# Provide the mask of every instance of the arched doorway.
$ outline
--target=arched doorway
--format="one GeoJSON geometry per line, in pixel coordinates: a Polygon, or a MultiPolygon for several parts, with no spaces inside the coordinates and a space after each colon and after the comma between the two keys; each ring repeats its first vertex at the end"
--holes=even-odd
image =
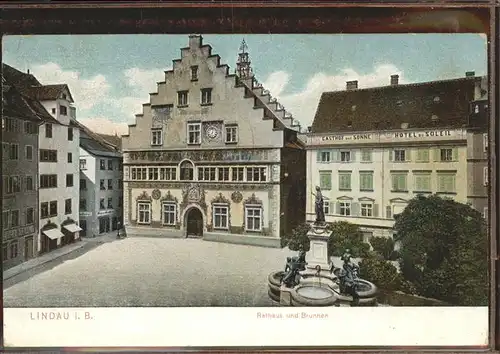
{"type": "Polygon", "coordinates": [[[203,216],[200,210],[195,207],[191,207],[186,213],[185,219],[186,231],[186,237],[203,237],[203,216]]]}

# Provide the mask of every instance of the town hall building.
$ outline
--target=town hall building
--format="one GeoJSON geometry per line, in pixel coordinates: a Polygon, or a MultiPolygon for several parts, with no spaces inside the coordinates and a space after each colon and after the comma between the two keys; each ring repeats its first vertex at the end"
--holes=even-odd
{"type": "Polygon", "coordinates": [[[201,35],[190,35],[188,47],[181,49],[181,58],[173,61],[173,69],[165,72],[164,81],[158,83],[157,92],[150,94],[150,102],[143,105],[143,113],[136,115],[136,124],[129,126],[129,135],[123,136],[122,144],[124,167],[124,223],[128,235],[146,235],[162,237],[201,237],[206,240],[274,247],[281,247],[280,236],[305,220],[305,152],[303,144],[298,138],[300,125],[269,92],[262,87],[253,74],[245,41],[241,45],[235,74],[230,74],[229,66],[221,63],[220,56],[213,54],[210,45],[203,44],[201,35]]]}

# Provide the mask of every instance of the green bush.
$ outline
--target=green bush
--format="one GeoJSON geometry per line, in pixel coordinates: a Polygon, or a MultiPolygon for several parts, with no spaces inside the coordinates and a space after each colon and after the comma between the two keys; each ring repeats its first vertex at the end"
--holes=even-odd
{"type": "Polygon", "coordinates": [[[383,291],[395,291],[400,290],[403,282],[403,278],[395,266],[378,255],[373,255],[363,259],[359,264],[361,273],[360,277],[373,283],[383,291]]]}
{"type": "Polygon", "coordinates": [[[328,224],[327,229],[333,232],[328,241],[328,257],[333,256],[341,257],[347,249],[350,249],[352,256],[361,258],[369,256],[370,245],[363,241],[363,235],[360,229],[357,225],[342,221],[328,224]]]}
{"type": "Polygon", "coordinates": [[[307,252],[310,248],[310,242],[307,234],[311,227],[308,223],[303,223],[292,230],[292,233],[288,235],[282,235],[281,242],[281,247],[287,247],[293,251],[300,251],[302,250],[307,252]]]}
{"type": "Polygon", "coordinates": [[[373,248],[373,250],[383,257],[386,260],[390,260],[392,261],[398,259],[399,253],[394,250],[395,245],[395,241],[391,238],[382,237],[378,237],[374,236],[375,237],[371,237],[369,241],[373,248]]]}

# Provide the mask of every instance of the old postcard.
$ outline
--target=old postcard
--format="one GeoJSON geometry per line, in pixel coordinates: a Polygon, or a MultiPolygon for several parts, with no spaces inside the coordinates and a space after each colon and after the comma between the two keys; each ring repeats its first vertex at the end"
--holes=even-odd
{"type": "Polygon", "coordinates": [[[3,37],[2,69],[3,265],[5,344],[13,346],[194,346],[406,345],[459,346],[487,345],[488,335],[488,301],[489,145],[487,37],[479,34],[296,34],[242,35],[187,34],[183,35],[43,35],[3,37]],[[311,327],[312,337],[296,333],[311,327]]]}

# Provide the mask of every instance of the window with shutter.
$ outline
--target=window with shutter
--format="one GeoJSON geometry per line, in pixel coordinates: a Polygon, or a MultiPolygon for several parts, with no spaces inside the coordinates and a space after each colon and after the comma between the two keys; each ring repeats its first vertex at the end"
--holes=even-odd
{"type": "Polygon", "coordinates": [[[392,219],[392,210],[391,206],[387,206],[386,209],[386,218],[390,219],[391,217],[392,219]]]}
{"type": "Polygon", "coordinates": [[[374,216],[373,213],[373,205],[372,203],[364,202],[365,203],[361,203],[361,216],[366,217],[370,217],[374,216]]]}
{"type": "Polygon", "coordinates": [[[454,193],[456,192],[455,179],[455,174],[447,173],[439,173],[438,176],[438,192],[445,193],[454,193]]]}
{"type": "Polygon", "coordinates": [[[323,190],[331,190],[332,178],[332,172],[330,171],[320,171],[320,188],[323,190]]]}
{"type": "Polygon", "coordinates": [[[431,191],[431,174],[429,173],[418,173],[414,175],[415,179],[415,186],[414,190],[420,192],[424,192],[431,191]]]}
{"type": "Polygon", "coordinates": [[[483,133],[483,151],[486,152],[488,151],[488,133],[483,133]]]}
{"type": "Polygon", "coordinates": [[[486,185],[487,187],[489,178],[488,175],[488,167],[484,167],[483,170],[483,183],[485,187],[486,185]]]}
{"type": "Polygon", "coordinates": [[[427,148],[418,148],[416,152],[416,162],[429,162],[429,149],[427,148]]]}
{"type": "Polygon", "coordinates": [[[396,173],[391,175],[392,183],[392,189],[393,191],[406,192],[407,190],[407,185],[406,181],[407,175],[402,173],[396,173]]]}
{"type": "Polygon", "coordinates": [[[373,172],[360,172],[360,190],[363,191],[373,191],[373,172]]]}
{"type": "Polygon", "coordinates": [[[351,190],[351,173],[344,172],[340,172],[339,175],[339,190],[351,190]]]}

